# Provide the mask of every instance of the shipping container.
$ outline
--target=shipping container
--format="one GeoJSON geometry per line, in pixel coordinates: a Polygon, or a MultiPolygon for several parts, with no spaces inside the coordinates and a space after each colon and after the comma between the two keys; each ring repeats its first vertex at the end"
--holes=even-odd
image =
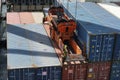
{"type": "Polygon", "coordinates": [[[6,53],[7,55],[7,50],[4,48],[0,48],[0,80],[7,80],[7,58],[6,53]]]}
{"type": "Polygon", "coordinates": [[[6,64],[0,64],[0,80],[7,80],[7,68],[6,64]]]}
{"type": "Polygon", "coordinates": [[[39,4],[35,5],[35,10],[37,11],[41,11],[43,8],[43,6],[39,4]]]}
{"type": "Polygon", "coordinates": [[[27,5],[21,4],[23,5],[20,5],[21,10],[19,10],[23,12],[24,11],[28,11],[28,5],[27,5]]]}
{"type": "Polygon", "coordinates": [[[66,61],[63,63],[62,70],[62,80],[86,80],[87,70],[87,62],[83,61],[78,61],[80,60],[76,61],[78,60],[74,61],[66,61]]]}
{"type": "Polygon", "coordinates": [[[31,5],[31,4],[35,5],[39,3],[41,5],[50,5],[54,4],[54,0],[9,0],[10,3],[19,5],[24,4],[25,4],[29,5],[27,4],[31,5]]]}
{"type": "Polygon", "coordinates": [[[62,80],[74,80],[74,76],[75,70],[74,71],[75,65],[74,61],[69,61],[71,62],[64,62],[62,68],[62,80]]]}
{"type": "Polygon", "coordinates": [[[61,75],[60,77],[61,73],[61,68],[59,67],[45,67],[41,68],[34,68],[36,69],[30,68],[20,69],[8,70],[8,79],[11,80],[61,80],[61,75]]]}
{"type": "MultiPolygon", "coordinates": [[[[7,64],[7,55],[6,57],[7,52],[6,48],[0,48],[0,65],[4,65],[7,64]]],[[[0,69],[1,69],[1,68],[0,67],[0,69]]]]}
{"type": "Polygon", "coordinates": [[[19,13],[17,12],[8,12],[7,15],[7,24],[20,24],[20,20],[19,13]]]}
{"type": "Polygon", "coordinates": [[[27,24],[34,23],[34,20],[31,12],[21,12],[19,13],[20,19],[21,24],[27,24]]]}
{"type": "Polygon", "coordinates": [[[28,7],[28,11],[35,11],[35,5],[29,5],[28,7]]]}
{"type": "Polygon", "coordinates": [[[110,76],[110,80],[119,80],[120,78],[120,61],[113,61],[112,64],[111,72],[110,76]]]}
{"type": "Polygon", "coordinates": [[[88,67],[87,76],[87,80],[109,80],[110,75],[111,63],[112,62],[98,62],[96,63],[88,63],[88,67]]]}
{"type": "Polygon", "coordinates": [[[120,54],[120,46],[119,48],[120,42],[119,43],[120,35],[120,25],[119,27],[120,23],[120,19],[117,18],[105,10],[101,7],[94,3],[87,2],[89,3],[81,3],[81,6],[85,8],[90,14],[98,20],[100,20],[98,21],[102,23],[100,24],[103,24],[110,28],[113,28],[119,30],[117,31],[116,32],[116,37],[114,47],[115,47],[114,50],[113,55],[114,53],[113,60],[120,60],[119,56],[120,54]]]}
{"type": "Polygon", "coordinates": [[[34,19],[35,23],[42,23],[43,19],[44,16],[42,12],[32,12],[32,15],[34,19]]]}
{"type": "Polygon", "coordinates": [[[18,5],[14,4],[13,7],[13,11],[17,12],[21,11],[21,9],[20,5],[18,5]]]}
{"type": "Polygon", "coordinates": [[[87,66],[88,63],[85,61],[75,61],[75,67],[74,80],[86,80],[87,72],[87,68],[88,64],[87,66]]]}
{"type": "Polygon", "coordinates": [[[10,80],[37,80],[33,78],[36,78],[40,80],[61,80],[61,63],[60,63],[56,53],[46,32],[42,24],[29,24],[23,25],[25,24],[20,24],[18,25],[7,25],[8,29],[7,27],[7,60],[8,78],[10,80]]]}
{"type": "MultiPolygon", "coordinates": [[[[93,16],[92,12],[90,12],[83,6],[82,5],[86,3],[80,3],[80,2],[76,4],[75,2],[67,2],[69,3],[64,3],[63,6],[67,15],[75,20],[77,20],[77,27],[78,25],[76,32],[76,33],[78,37],[78,39],[82,40],[85,44],[86,42],[86,47],[87,59],[88,57],[89,61],[93,62],[100,61],[108,61],[112,60],[112,55],[114,46],[115,38],[115,33],[120,32],[116,29],[114,29],[109,27],[98,20],[97,19],[97,18],[93,16]]],[[[99,14],[98,12],[97,14],[99,14]]]]}

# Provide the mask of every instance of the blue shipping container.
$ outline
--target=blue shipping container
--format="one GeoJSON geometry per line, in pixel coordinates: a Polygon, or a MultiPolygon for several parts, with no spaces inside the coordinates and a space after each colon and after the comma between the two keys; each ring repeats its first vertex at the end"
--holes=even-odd
{"type": "Polygon", "coordinates": [[[55,66],[51,67],[47,67],[35,68],[30,68],[18,69],[8,70],[8,79],[11,80],[61,80],[61,68],[58,66],[55,67],[55,66]]]}
{"type": "Polygon", "coordinates": [[[113,57],[113,60],[120,60],[120,35],[117,34],[116,37],[115,45],[113,57]]]}
{"type": "Polygon", "coordinates": [[[81,3],[76,4],[75,2],[70,2],[69,1],[69,6],[67,6],[68,3],[64,3],[63,6],[67,15],[72,18],[76,20],[77,20],[77,30],[76,28],[77,35],[79,39],[84,41],[86,44],[86,52],[88,56],[87,56],[89,60],[89,61],[93,62],[100,61],[108,61],[112,59],[112,56],[114,44],[114,37],[115,39],[114,32],[115,34],[118,30],[111,28],[109,28],[105,25],[100,22],[88,12],[85,8],[81,6],[81,3]],[[76,9],[77,6],[77,11],[76,9]],[[108,45],[110,46],[107,46],[108,45]]]}
{"type": "Polygon", "coordinates": [[[10,80],[61,80],[61,64],[54,49],[44,28],[42,24],[29,24],[9,25],[8,23],[7,28],[7,60],[8,78],[10,80]]]}
{"type": "Polygon", "coordinates": [[[111,70],[110,79],[111,80],[120,80],[120,61],[113,61],[111,70]]]}
{"type": "Polygon", "coordinates": [[[108,12],[104,9],[98,5],[94,3],[88,2],[84,3],[80,3],[80,6],[84,7],[85,10],[90,13],[90,15],[94,16],[96,19],[96,20],[100,20],[98,21],[110,28],[113,28],[118,30],[116,36],[115,44],[114,47],[115,45],[113,56],[113,60],[120,60],[120,19],[119,19],[108,12]]]}

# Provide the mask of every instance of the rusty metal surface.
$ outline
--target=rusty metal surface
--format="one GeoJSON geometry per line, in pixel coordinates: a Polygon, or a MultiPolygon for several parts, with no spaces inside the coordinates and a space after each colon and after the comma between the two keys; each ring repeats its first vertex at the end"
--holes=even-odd
{"type": "Polygon", "coordinates": [[[88,67],[87,76],[87,80],[109,80],[110,74],[111,62],[107,61],[109,62],[100,62],[92,63],[88,63],[88,67]]]}

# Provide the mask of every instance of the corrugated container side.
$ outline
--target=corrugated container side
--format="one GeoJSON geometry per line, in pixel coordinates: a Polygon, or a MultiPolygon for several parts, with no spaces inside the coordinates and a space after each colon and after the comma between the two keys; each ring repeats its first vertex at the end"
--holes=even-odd
{"type": "Polygon", "coordinates": [[[7,55],[6,57],[7,50],[3,48],[1,48],[0,51],[0,80],[7,80],[7,55]]]}
{"type": "Polygon", "coordinates": [[[98,76],[99,68],[99,63],[88,63],[88,67],[87,70],[88,68],[87,73],[87,77],[86,75],[87,79],[88,80],[98,80],[98,76]]]}
{"type": "Polygon", "coordinates": [[[20,24],[20,20],[19,13],[17,12],[10,12],[8,13],[7,14],[7,24],[20,24]]]}
{"type": "Polygon", "coordinates": [[[34,23],[34,20],[31,12],[21,12],[19,13],[20,17],[20,20],[21,24],[27,24],[34,23]]]}
{"type": "Polygon", "coordinates": [[[42,23],[44,15],[42,14],[44,13],[38,12],[32,12],[32,15],[34,19],[35,23],[42,23]]]}
{"type": "Polygon", "coordinates": [[[23,5],[20,5],[21,10],[19,11],[28,11],[28,5],[21,4],[23,5]]]}
{"type": "Polygon", "coordinates": [[[87,58],[91,60],[89,61],[95,62],[99,62],[100,60],[101,55],[102,41],[102,35],[91,35],[90,38],[90,42],[86,44],[90,44],[88,45],[89,49],[89,58],[87,58]]]}
{"type": "Polygon", "coordinates": [[[99,65],[99,75],[98,80],[109,80],[110,78],[110,72],[111,66],[111,62],[101,62],[99,65]]]}
{"type": "Polygon", "coordinates": [[[8,79],[11,80],[61,80],[61,67],[59,66],[54,66],[52,67],[47,67],[35,68],[31,68],[17,69],[8,70],[8,79]]]}
{"type": "Polygon", "coordinates": [[[70,61],[71,62],[65,62],[62,67],[62,80],[74,80],[74,72],[75,74],[74,69],[75,65],[74,62],[70,61]]]}
{"type": "Polygon", "coordinates": [[[120,60],[120,34],[116,34],[115,47],[114,49],[113,60],[120,60]]]}
{"type": "Polygon", "coordinates": [[[119,80],[120,78],[120,61],[113,61],[112,64],[110,77],[110,80],[119,80]]]}
{"type": "Polygon", "coordinates": [[[102,48],[101,52],[102,50],[101,55],[101,60],[99,61],[111,61],[112,59],[114,46],[115,36],[114,34],[107,34],[109,35],[104,35],[103,37],[102,48]]]}
{"type": "Polygon", "coordinates": [[[80,61],[75,61],[76,66],[75,64],[75,66],[74,79],[75,80],[86,80],[87,72],[87,63],[84,63],[80,61]]]}
{"type": "Polygon", "coordinates": [[[28,8],[29,11],[34,11],[35,9],[35,5],[29,5],[28,8]]]}
{"type": "MultiPolygon", "coordinates": [[[[7,63],[7,58],[6,53],[7,55],[7,50],[3,48],[4,49],[0,49],[0,65],[6,65],[7,63]]],[[[1,68],[0,67],[0,69],[1,69],[1,68]]]]}
{"type": "Polygon", "coordinates": [[[18,5],[14,4],[13,6],[13,10],[17,12],[19,12],[21,9],[20,5],[18,5]]]}
{"type": "Polygon", "coordinates": [[[37,11],[42,10],[43,6],[42,8],[42,5],[38,4],[34,6],[36,7],[35,8],[37,11]]]}
{"type": "Polygon", "coordinates": [[[5,64],[0,64],[0,80],[7,80],[7,65],[5,64]]]}
{"type": "Polygon", "coordinates": [[[110,75],[111,63],[112,62],[99,62],[95,63],[88,63],[88,67],[87,80],[109,80],[110,75]]]}

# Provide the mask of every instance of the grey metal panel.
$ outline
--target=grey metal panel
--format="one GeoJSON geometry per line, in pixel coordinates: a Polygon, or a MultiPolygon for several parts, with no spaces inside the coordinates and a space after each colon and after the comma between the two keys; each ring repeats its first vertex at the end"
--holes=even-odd
{"type": "Polygon", "coordinates": [[[8,25],[7,28],[7,43],[8,55],[7,53],[8,61],[8,69],[23,68],[34,67],[32,68],[36,67],[53,66],[60,66],[60,63],[56,53],[55,52],[55,51],[52,45],[42,24],[29,24],[25,25],[19,24],[21,25],[8,25]]]}

